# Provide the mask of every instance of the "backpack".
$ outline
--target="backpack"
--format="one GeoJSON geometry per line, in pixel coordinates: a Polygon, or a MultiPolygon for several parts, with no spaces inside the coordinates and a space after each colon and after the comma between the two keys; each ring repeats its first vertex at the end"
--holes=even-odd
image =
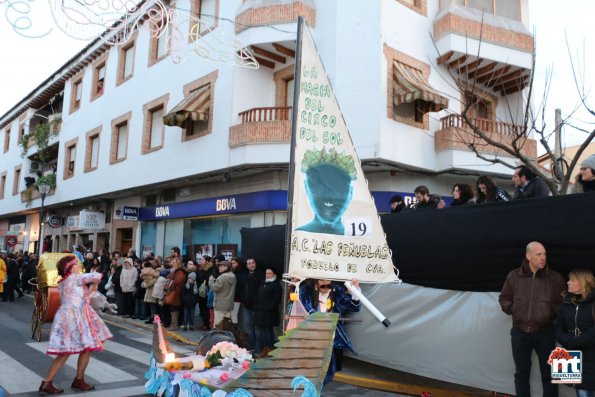
{"type": "Polygon", "coordinates": [[[198,291],[198,293],[199,297],[204,298],[207,296],[207,290],[206,281],[202,281],[204,282],[199,286],[198,291]]]}

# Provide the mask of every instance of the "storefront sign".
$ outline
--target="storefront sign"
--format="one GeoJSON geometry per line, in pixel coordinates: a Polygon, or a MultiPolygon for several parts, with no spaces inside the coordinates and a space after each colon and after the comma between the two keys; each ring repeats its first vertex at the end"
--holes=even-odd
{"type": "Polygon", "coordinates": [[[137,207],[130,207],[124,206],[123,208],[122,215],[122,219],[125,220],[137,221],[138,220],[139,208],[137,207]]]}
{"type": "Polygon", "coordinates": [[[200,216],[220,214],[252,212],[257,211],[287,210],[287,191],[275,190],[233,195],[161,205],[139,208],[138,221],[153,221],[157,220],[200,216]]]}
{"type": "Polygon", "coordinates": [[[52,228],[58,228],[62,226],[64,221],[64,220],[61,216],[57,215],[53,214],[55,215],[49,215],[47,219],[47,224],[52,228]]]}
{"type": "Polygon", "coordinates": [[[97,211],[92,211],[84,210],[79,213],[80,220],[79,218],[79,229],[105,229],[105,214],[97,211]]]}
{"type": "Polygon", "coordinates": [[[79,217],[78,215],[74,215],[72,216],[68,216],[66,222],[66,229],[69,230],[78,230],[79,228],[79,217]]]}
{"type": "Polygon", "coordinates": [[[8,235],[5,240],[6,244],[8,247],[12,247],[16,245],[18,242],[18,237],[15,235],[8,235]]]}

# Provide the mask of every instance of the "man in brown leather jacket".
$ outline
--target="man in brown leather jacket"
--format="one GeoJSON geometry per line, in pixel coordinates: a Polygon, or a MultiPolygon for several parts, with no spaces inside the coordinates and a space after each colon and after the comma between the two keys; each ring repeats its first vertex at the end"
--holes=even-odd
{"type": "Polygon", "coordinates": [[[557,385],[552,385],[550,375],[551,371],[547,362],[550,354],[555,347],[555,339],[553,323],[561,304],[561,296],[566,286],[561,275],[546,266],[546,252],[543,244],[533,241],[526,246],[526,256],[520,268],[511,271],[508,275],[500,295],[499,300],[502,310],[506,313],[512,315],[511,341],[513,357],[515,364],[515,388],[517,397],[531,397],[529,383],[531,368],[531,362],[532,350],[536,351],[539,361],[543,390],[543,396],[554,397],[558,396],[557,385]]]}

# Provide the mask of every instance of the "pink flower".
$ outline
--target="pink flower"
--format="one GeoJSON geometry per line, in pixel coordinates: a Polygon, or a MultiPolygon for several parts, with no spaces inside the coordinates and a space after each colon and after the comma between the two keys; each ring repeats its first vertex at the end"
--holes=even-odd
{"type": "Polygon", "coordinates": [[[223,372],[220,377],[221,380],[225,382],[225,381],[229,380],[229,376],[227,372],[223,372]]]}

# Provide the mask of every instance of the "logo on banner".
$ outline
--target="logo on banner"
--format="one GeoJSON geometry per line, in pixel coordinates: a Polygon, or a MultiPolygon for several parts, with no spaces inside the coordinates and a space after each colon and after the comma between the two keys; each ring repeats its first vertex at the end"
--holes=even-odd
{"type": "Polygon", "coordinates": [[[582,383],[582,351],[570,351],[559,347],[551,352],[548,363],[551,367],[551,382],[556,384],[573,383],[582,383]]]}

